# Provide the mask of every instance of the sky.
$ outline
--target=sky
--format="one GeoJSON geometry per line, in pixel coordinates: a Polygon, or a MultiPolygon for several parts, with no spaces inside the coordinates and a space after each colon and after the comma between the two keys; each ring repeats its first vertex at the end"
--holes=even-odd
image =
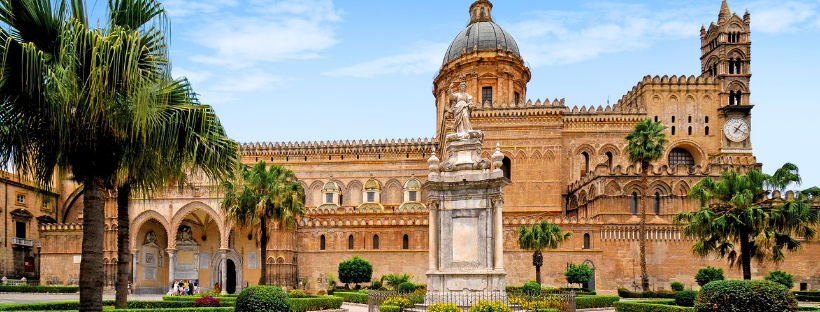
{"type": "MultiPolygon", "coordinates": [[[[170,50],[174,76],[186,76],[203,102],[214,106],[230,137],[241,142],[354,140],[432,137],[435,129],[435,108],[431,85],[448,45],[469,22],[468,9],[473,0],[414,1],[290,0],[164,0],[171,23],[170,50]]],[[[528,98],[565,98],[568,106],[606,105],[607,99],[615,102],[647,75],[700,75],[700,27],[717,20],[721,0],[660,1],[654,0],[586,1],[494,0],[493,19],[514,37],[533,75],[528,87],[528,98]]],[[[815,76],[820,70],[820,0],[729,0],[730,11],[742,16],[747,9],[751,13],[752,37],[751,70],[752,136],[753,152],[769,174],[787,161],[799,165],[804,180],[803,187],[820,185],[820,164],[817,160],[820,110],[820,93],[815,92],[815,76]]],[[[104,11],[104,1],[99,0],[91,10],[104,11]]]]}

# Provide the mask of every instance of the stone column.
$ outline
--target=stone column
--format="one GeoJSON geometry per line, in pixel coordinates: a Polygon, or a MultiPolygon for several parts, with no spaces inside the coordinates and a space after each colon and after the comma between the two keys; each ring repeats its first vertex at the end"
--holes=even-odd
{"type": "Polygon", "coordinates": [[[223,294],[227,294],[227,260],[227,249],[220,249],[221,261],[221,279],[220,277],[221,293],[223,294]]]}
{"type": "Polygon", "coordinates": [[[437,224],[437,202],[432,202],[429,207],[429,225],[428,229],[429,239],[428,243],[429,253],[429,264],[428,268],[432,271],[437,269],[438,245],[437,237],[436,233],[438,229],[437,224]]]}
{"type": "Polygon", "coordinates": [[[172,248],[167,248],[169,263],[169,293],[172,294],[173,292],[173,285],[175,272],[176,254],[176,250],[172,248]]]}
{"type": "Polygon", "coordinates": [[[502,209],[502,205],[503,201],[500,199],[493,200],[494,206],[494,238],[495,252],[494,259],[495,257],[494,266],[495,270],[504,270],[503,257],[503,228],[502,209]]]}
{"type": "Polygon", "coordinates": [[[132,286],[136,285],[137,277],[137,262],[139,258],[139,250],[132,250],[132,259],[131,263],[132,271],[131,282],[132,280],[132,286]]]}

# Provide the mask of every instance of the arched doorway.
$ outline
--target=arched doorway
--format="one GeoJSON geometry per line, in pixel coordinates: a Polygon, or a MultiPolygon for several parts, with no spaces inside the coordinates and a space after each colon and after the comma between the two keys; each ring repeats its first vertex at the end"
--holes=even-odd
{"type": "Polygon", "coordinates": [[[584,287],[590,290],[594,290],[596,289],[595,282],[596,276],[595,272],[596,268],[592,260],[588,259],[583,262],[588,264],[592,270],[592,274],[590,280],[584,287]]]}
{"type": "Polygon", "coordinates": [[[227,293],[232,294],[236,292],[236,268],[233,260],[229,259],[227,261],[226,275],[227,279],[226,284],[226,289],[227,293]]]}

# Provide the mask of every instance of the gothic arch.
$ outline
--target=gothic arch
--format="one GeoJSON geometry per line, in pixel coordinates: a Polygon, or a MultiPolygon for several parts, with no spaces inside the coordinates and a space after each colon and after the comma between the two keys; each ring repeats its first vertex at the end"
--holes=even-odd
{"type": "Polygon", "coordinates": [[[363,184],[358,180],[354,180],[349,182],[345,199],[345,201],[347,204],[356,206],[362,203],[362,194],[363,184]]]}
{"type": "Polygon", "coordinates": [[[549,161],[551,161],[555,159],[555,154],[552,149],[548,149],[544,154],[544,158],[548,160],[549,161]]]}
{"type": "Polygon", "coordinates": [[[315,207],[319,206],[322,202],[321,197],[322,197],[321,190],[324,184],[325,183],[319,180],[314,180],[316,181],[312,182],[310,188],[306,190],[306,196],[307,200],[306,205],[311,207],[315,207]]]}
{"type": "Polygon", "coordinates": [[[690,188],[688,184],[684,181],[680,181],[676,184],[675,188],[674,195],[681,196],[686,196],[688,193],[690,188]]]}
{"type": "Polygon", "coordinates": [[[589,196],[589,200],[593,200],[597,195],[597,189],[595,185],[591,185],[593,186],[590,186],[588,196],[589,196]]]}
{"type": "Polygon", "coordinates": [[[540,162],[543,158],[541,154],[538,150],[534,150],[530,157],[533,161],[534,162],[540,162]]]}
{"type": "Polygon", "coordinates": [[[727,88],[727,90],[736,91],[734,90],[739,90],[745,93],[748,92],[748,88],[742,83],[738,81],[732,81],[727,88]]]}
{"type": "Polygon", "coordinates": [[[580,144],[574,151],[572,157],[579,155],[583,152],[587,152],[588,153],[590,157],[592,157],[596,155],[595,150],[591,145],[587,144],[580,144]]]}
{"type": "Polygon", "coordinates": [[[636,180],[635,180],[628,182],[623,188],[623,194],[627,194],[628,195],[633,193],[634,192],[641,196],[642,193],[642,189],[640,181],[636,180]]]}
{"type": "Polygon", "coordinates": [[[611,196],[616,196],[620,194],[621,194],[621,188],[619,184],[615,181],[614,180],[609,182],[608,182],[605,188],[606,195],[611,196]]]}
{"type": "Polygon", "coordinates": [[[392,177],[384,186],[383,191],[384,189],[385,200],[382,201],[383,204],[389,204],[393,205],[393,204],[397,205],[403,203],[402,189],[402,185],[399,181],[392,177]]]}
{"type": "Polygon", "coordinates": [[[614,144],[608,143],[604,145],[598,150],[598,155],[605,155],[607,151],[608,152],[610,152],[614,155],[612,156],[616,156],[620,155],[620,149],[616,146],[614,144]]]}
{"type": "MultiPolygon", "coordinates": [[[[187,204],[177,211],[172,219],[170,228],[168,232],[169,242],[169,247],[174,246],[175,248],[175,238],[177,233],[177,229],[186,216],[190,213],[197,210],[201,210],[211,216],[217,226],[221,236],[224,235],[224,224],[221,222],[216,222],[216,220],[223,220],[215,210],[205,203],[199,201],[195,201],[187,204]]],[[[220,246],[224,248],[225,240],[221,238],[220,246]]]]}
{"type": "Polygon", "coordinates": [[[581,192],[579,192],[578,199],[578,204],[581,205],[586,204],[587,200],[588,202],[587,195],[587,194],[585,190],[581,190],[581,192]]]}
{"type": "Polygon", "coordinates": [[[520,163],[524,162],[528,158],[523,150],[518,150],[515,157],[519,162],[520,163]]]}
{"type": "Polygon", "coordinates": [[[656,193],[660,193],[660,195],[664,196],[672,194],[672,189],[666,182],[657,180],[659,181],[655,181],[648,186],[649,194],[653,195],[656,193]]]}
{"type": "MultiPolygon", "coordinates": [[[[136,249],[137,245],[136,238],[140,228],[147,221],[152,219],[158,222],[164,227],[167,234],[170,235],[170,224],[164,216],[156,211],[152,210],[147,210],[137,215],[131,223],[130,230],[130,239],[131,249],[136,249]]],[[[169,237],[169,243],[170,241],[170,236],[169,237]]]]}

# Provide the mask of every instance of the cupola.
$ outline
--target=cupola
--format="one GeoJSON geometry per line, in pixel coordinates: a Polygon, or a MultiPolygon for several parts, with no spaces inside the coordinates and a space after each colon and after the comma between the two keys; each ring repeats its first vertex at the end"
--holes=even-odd
{"type": "Polygon", "coordinates": [[[477,0],[470,6],[470,10],[471,22],[472,23],[483,21],[492,21],[491,11],[493,6],[491,2],[487,0],[477,0]]]}

